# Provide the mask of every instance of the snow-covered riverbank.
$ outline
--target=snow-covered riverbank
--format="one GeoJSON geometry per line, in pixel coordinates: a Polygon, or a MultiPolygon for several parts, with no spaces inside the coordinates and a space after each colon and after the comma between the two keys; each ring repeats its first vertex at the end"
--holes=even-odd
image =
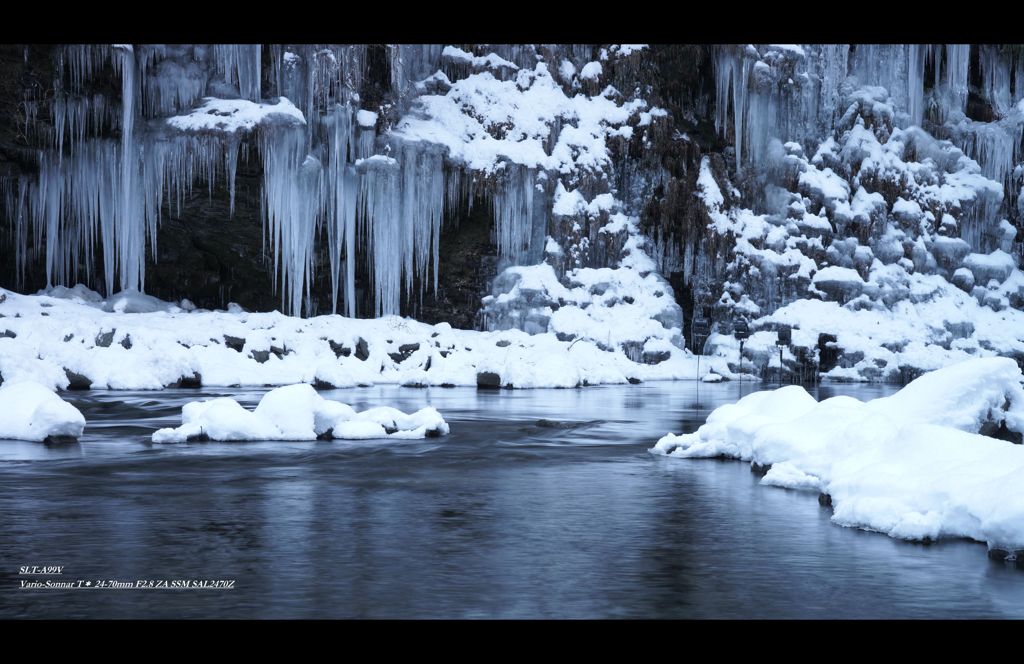
{"type": "MultiPolygon", "coordinates": [[[[562,387],[697,378],[697,358],[690,353],[666,343],[651,364],[632,362],[619,347],[605,351],[588,338],[561,342],[553,332],[533,335],[517,330],[486,332],[453,329],[449,324],[430,325],[396,317],[365,319],[325,316],[303,319],[276,313],[191,312],[139,295],[114,302],[90,302],[80,297],[25,296],[0,289],[0,377],[7,382],[30,380],[58,389],[159,389],[169,386],[271,386],[305,383],[339,387],[385,383],[415,386],[562,387]]],[[[706,373],[715,367],[702,360],[699,371],[706,373]]],[[[719,373],[727,371],[722,360],[719,373]]]]}
{"type": "Polygon", "coordinates": [[[942,537],[965,537],[988,543],[989,547],[1009,550],[1024,549],[1024,501],[1019,490],[1024,482],[1024,446],[1019,444],[1024,428],[1024,390],[1021,371],[1013,360],[1005,358],[974,359],[923,375],[893,396],[864,402],[844,395],[818,402],[798,385],[753,393],[734,403],[716,409],[696,432],[662,437],[651,452],[676,457],[732,457],[770,468],[761,483],[793,489],[819,491],[831,497],[834,523],[878,531],[907,540],[932,540],[942,537]]]}

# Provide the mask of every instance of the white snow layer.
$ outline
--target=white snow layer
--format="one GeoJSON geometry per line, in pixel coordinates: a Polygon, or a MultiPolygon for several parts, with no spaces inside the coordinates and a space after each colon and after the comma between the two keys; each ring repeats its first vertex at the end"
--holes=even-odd
{"type": "Polygon", "coordinates": [[[220,131],[225,132],[250,131],[268,119],[273,118],[296,124],[305,124],[305,117],[286,97],[280,97],[276,103],[258,103],[242,99],[221,99],[207,96],[203,105],[186,114],[168,118],[166,123],[177,129],[187,131],[220,131]]]}
{"type": "Polygon", "coordinates": [[[40,290],[37,294],[70,301],[98,308],[108,312],[125,313],[147,313],[161,311],[176,313],[189,309],[189,305],[187,299],[182,301],[183,306],[168,302],[132,289],[128,289],[117,293],[105,299],[97,292],[88,288],[83,284],[78,284],[73,287],[55,286],[40,290]]]}
{"type": "Polygon", "coordinates": [[[1024,549],[1024,497],[1019,490],[1024,482],[1024,446],[979,434],[979,432],[1024,432],[1024,390],[1021,372],[1014,361],[1005,357],[969,360],[922,376],[893,396],[863,402],[845,395],[818,402],[798,385],[757,392],[712,411],[705,424],[693,433],[663,436],[650,451],[675,457],[733,457],[772,467],[761,483],[797,489],[819,490],[831,495],[835,524],[878,531],[907,540],[932,540],[942,537],[965,537],[988,543],[990,547],[1024,549]]]}
{"type": "Polygon", "coordinates": [[[218,398],[187,403],[182,409],[182,423],[181,427],[160,429],[151,436],[154,443],[184,442],[192,440],[241,441],[267,440],[304,441],[330,437],[338,439],[373,439],[380,438],[417,439],[449,434],[449,426],[435,408],[427,407],[411,414],[406,414],[393,408],[379,407],[356,413],[348,404],[324,399],[309,384],[295,384],[274,389],[267,393],[253,411],[247,410],[232,398],[218,398]]]}
{"type": "MultiPolygon", "coordinates": [[[[503,387],[574,387],[587,384],[622,384],[634,380],[696,379],[696,357],[678,349],[655,366],[632,361],[621,349],[603,351],[593,340],[559,341],[554,331],[532,336],[518,329],[487,332],[454,329],[446,323],[431,325],[392,316],[376,319],[354,319],[332,315],[303,319],[275,313],[155,311],[147,313],[105,312],[94,304],[42,295],[27,296],[0,289],[0,379],[8,382],[32,380],[54,389],[68,388],[73,373],[91,382],[93,389],[160,389],[184,380],[208,386],[272,386],[317,382],[336,387],[379,384],[427,386],[477,386],[479,373],[492,373],[503,387]]],[[[729,371],[723,367],[705,366],[721,373],[729,371]]]]}
{"type": "Polygon", "coordinates": [[[75,407],[66,402],[45,386],[32,381],[22,381],[17,383],[5,382],[0,388],[0,439],[11,439],[41,442],[53,437],[80,437],[85,425],[85,418],[75,407]]]}

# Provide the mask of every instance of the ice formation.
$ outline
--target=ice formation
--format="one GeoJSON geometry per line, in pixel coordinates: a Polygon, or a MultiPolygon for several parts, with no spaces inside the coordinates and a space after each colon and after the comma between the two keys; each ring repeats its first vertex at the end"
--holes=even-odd
{"type": "Polygon", "coordinates": [[[80,411],[42,384],[27,379],[17,382],[5,382],[0,385],[0,439],[10,439],[40,442],[49,441],[60,441],[80,438],[86,423],[80,411]]]}
{"type": "Polygon", "coordinates": [[[761,483],[795,489],[819,491],[831,497],[833,523],[877,531],[907,540],[933,540],[944,537],[965,537],[988,543],[990,547],[1012,550],[1024,548],[1024,502],[1016,489],[1024,479],[1024,446],[1019,445],[1024,428],[1024,390],[1020,368],[1009,358],[971,359],[922,376],[893,396],[863,402],[845,395],[818,402],[799,386],[756,392],[712,412],[704,425],[692,433],[664,436],[650,451],[674,457],[732,457],[771,467],[761,483]]]}
{"type": "Polygon", "coordinates": [[[308,383],[276,388],[266,393],[253,411],[247,410],[233,399],[225,397],[187,403],[182,409],[182,426],[162,429],[153,433],[152,440],[157,443],[170,443],[192,441],[248,441],[263,440],[304,441],[320,439],[418,439],[449,434],[449,426],[435,408],[427,407],[409,415],[388,406],[356,412],[347,404],[322,398],[308,383]]]}

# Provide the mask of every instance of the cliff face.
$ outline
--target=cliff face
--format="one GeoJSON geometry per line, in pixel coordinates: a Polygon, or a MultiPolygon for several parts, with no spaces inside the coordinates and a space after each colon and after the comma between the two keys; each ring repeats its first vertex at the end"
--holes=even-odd
{"type": "MultiPolygon", "coordinates": [[[[374,115],[368,128],[353,119],[339,161],[353,169],[359,159],[403,149],[385,138],[420,96],[442,95],[467,76],[511,81],[540,55],[556,70],[564,63],[575,72],[554,75],[566,95],[593,96],[612,84],[629,98],[661,99],[661,81],[670,81],[664,96],[682,109],[700,106],[686,85],[709,73],[704,47],[670,47],[653,60],[640,53],[605,59],[601,77],[581,78],[576,72],[600,56],[600,47],[501,47],[502,58],[483,48],[397,47],[373,45],[366,47],[265,46],[257,51],[259,65],[243,63],[251,54],[243,48],[137,46],[132,50],[114,47],[4,47],[0,64],[8,89],[3,108],[0,153],[6,190],[4,254],[22,258],[5,262],[0,284],[31,293],[50,284],[86,283],[102,292],[141,285],[149,293],[169,300],[189,299],[199,307],[222,308],[232,301],[254,311],[278,308],[312,314],[332,311],[332,278],[344,282],[348,247],[327,226],[351,224],[360,237],[352,246],[354,285],[350,292],[358,315],[372,315],[378,305],[381,278],[394,279],[394,267],[381,274],[371,242],[363,242],[373,224],[343,220],[327,201],[322,205],[309,254],[295,270],[272,241],[265,243],[267,174],[261,144],[276,129],[270,120],[247,131],[221,131],[218,150],[202,144],[218,131],[210,124],[181,131],[194,145],[167,150],[180,136],[168,135],[165,118],[186,116],[206,95],[256,101],[286,95],[308,118],[306,148],[328,171],[338,145],[327,117],[334,103],[374,115]],[[137,203],[124,216],[145,215],[153,245],[137,236],[121,239],[83,212],[84,206],[123,206],[117,192],[106,202],[102,186],[76,183],[66,161],[104,158],[85,154],[90,148],[108,152],[106,176],[123,180],[124,122],[132,122],[130,149],[142,155],[131,197],[142,198],[153,188],[163,189],[157,197],[137,203]],[[147,181],[145,162],[161,151],[160,159],[187,163],[147,181]],[[140,253],[140,283],[122,279],[125,244],[129,253],[140,253]],[[308,291],[295,300],[274,272],[278,261],[278,277],[297,271],[308,291]],[[46,181],[74,203],[48,201],[36,183],[46,181]],[[698,76],[666,76],[673,66],[688,69],[693,61],[701,66],[698,76]],[[127,61],[134,62],[134,81],[126,79],[127,61]],[[47,257],[47,241],[60,255],[47,257]],[[331,242],[340,246],[332,259],[331,242]],[[51,165],[62,160],[63,173],[51,165]],[[64,219],[52,227],[48,218],[64,219]]],[[[429,266],[411,275],[412,288],[402,287],[394,312],[469,327],[479,324],[480,302],[501,265],[540,257],[545,234],[560,232],[538,216],[530,239],[511,256],[500,255],[494,219],[496,201],[510,185],[500,172],[445,165],[450,189],[439,231],[435,290],[432,257],[414,251],[413,262],[429,266]]],[[[687,171],[661,117],[653,145],[647,137],[607,140],[612,161],[599,176],[616,178],[638,196],[660,202],[664,188],[649,186],[651,170],[661,170],[662,150],[680,178],[687,171]]],[[[581,175],[590,195],[610,189],[589,173],[581,175]]],[[[550,206],[555,187],[551,181],[534,207],[550,206]]],[[[381,185],[372,168],[360,171],[364,186],[381,185]]],[[[598,255],[589,265],[613,265],[618,256],[598,255]]],[[[628,207],[647,217],[646,206],[629,199],[628,207]]],[[[343,311],[347,287],[336,282],[343,311]]],[[[102,170],[103,163],[90,163],[79,170],[102,170]]],[[[661,213],[656,223],[670,224],[670,214],[661,213]]],[[[424,176],[414,172],[398,176],[407,181],[424,176]]],[[[500,137],[501,127],[488,125],[486,130],[500,137]]],[[[326,197],[323,186],[306,194],[326,197]]]]}
{"type": "Polygon", "coordinates": [[[85,283],[105,293],[141,287],[157,297],[219,309],[234,301],[247,309],[368,316],[398,314],[465,327],[516,328],[619,347],[638,360],[657,362],[664,344],[704,349],[764,374],[823,370],[838,378],[895,379],[962,356],[995,353],[1024,357],[1024,340],[976,324],[996,314],[1003,330],[1024,303],[1019,243],[1024,63],[1019,47],[951,45],[458,45],[223,45],[5,46],[0,49],[0,175],[4,204],[0,285],[31,293],[49,284],[85,283]],[[881,339],[866,330],[908,316],[919,322],[881,339]],[[733,333],[738,325],[753,334],[741,349],[733,333]]]}

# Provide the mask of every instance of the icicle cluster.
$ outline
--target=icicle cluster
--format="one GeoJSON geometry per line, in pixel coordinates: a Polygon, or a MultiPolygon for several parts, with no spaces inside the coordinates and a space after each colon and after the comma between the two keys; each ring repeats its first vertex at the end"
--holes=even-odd
{"type": "Polygon", "coordinates": [[[259,45],[228,45],[215,48],[210,62],[203,47],[181,46],[142,46],[120,45],[68,45],[55,51],[56,78],[51,132],[36,132],[43,144],[38,152],[39,176],[9,185],[5,203],[19,242],[16,258],[18,272],[23,275],[29,256],[25,249],[30,235],[35,247],[45,246],[45,266],[48,285],[87,281],[96,266],[95,246],[100,246],[105,291],[145,288],[146,241],[155,256],[156,231],[164,203],[180,206],[196,180],[203,179],[212,187],[218,172],[225,172],[232,187],[239,149],[237,142],[199,135],[169,137],[163,131],[151,131],[146,120],[191,106],[207,89],[211,71],[222,73],[225,82],[259,98],[259,45]],[[86,87],[108,67],[119,80],[120,88],[117,99],[86,87]]]}
{"type": "Polygon", "coordinates": [[[375,297],[375,315],[380,316],[398,313],[401,294],[411,295],[415,276],[425,285],[430,279],[436,289],[440,233],[447,196],[442,150],[437,146],[396,141],[398,159],[379,155],[360,161],[358,165],[362,174],[359,205],[363,210],[361,231],[372,251],[375,297]],[[432,280],[430,270],[433,264],[432,280]]]}
{"type": "MultiPolygon", "coordinates": [[[[237,164],[255,147],[263,168],[262,207],[265,246],[285,311],[298,315],[310,300],[317,242],[326,240],[329,259],[332,309],[356,316],[357,256],[364,256],[372,283],[373,315],[398,314],[402,302],[438,284],[440,232],[446,209],[473,204],[476,167],[459,158],[449,165],[447,145],[394,133],[378,139],[379,114],[360,109],[359,92],[367,72],[368,46],[269,46],[269,73],[264,79],[260,64],[265,54],[259,45],[73,45],[56,49],[57,80],[52,131],[41,138],[39,178],[4,183],[4,199],[15,227],[18,269],[23,274],[32,247],[44,247],[48,284],[86,282],[101,265],[106,292],[145,288],[146,247],[155,260],[157,229],[163,212],[179,214],[196,181],[212,188],[223,177],[229,191],[229,214],[234,214],[237,164]],[[94,82],[112,73],[120,79],[120,95],[94,91],[94,82]],[[262,102],[270,94],[280,98],[275,104],[262,102]]],[[[543,167],[510,161],[487,174],[484,188],[495,213],[495,242],[506,263],[539,261],[552,205],[543,167]]],[[[507,85],[529,85],[540,74],[534,93],[566,99],[544,69],[519,71],[536,65],[539,51],[534,46],[498,45],[469,54],[453,47],[477,70],[508,77],[519,72],[527,77],[507,85]]],[[[392,45],[385,48],[393,98],[403,107],[441,65],[443,45],[392,45]]],[[[576,150],[592,169],[608,156],[579,150],[589,134],[573,127],[562,141],[560,110],[545,132],[545,154],[576,150]]],[[[38,101],[25,104],[26,125],[38,125],[38,101]]],[[[592,55],[590,48],[576,46],[565,53],[581,63],[592,55]]]]}
{"type": "MultiPolygon", "coordinates": [[[[442,150],[414,143],[381,146],[401,157],[401,165],[393,175],[368,167],[362,184],[355,163],[375,156],[377,114],[359,109],[359,92],[366,67],[366,45],[270,47],[270,91],[283,99],[277,104],[263,105],[261,45],[225,44],[217,45],[71,45],[55,49],[56,83],[51,124],[38,123],[38,100],[25,101],[25,122],[40,141],[38,177],[3,181],[3,201],[14,228],[17,270],[23,277],[32,247],[44,247],[47,285],[86,282],[101,265],[106,292],[145,288],[146,245],[153,257],[162,208],[178,215],[195,182],[202,181],[211,189],[224,176],[229,190],[231,215],[235,206],[235,177],[240,157],[246,160],[254,142],[264,169],[262,203],[265,242],[285,310],[297,315],[309,298],[317,236],[325,235],[329,248],[332,309],[356,315],[355,283],[357,239],[363,239],[372,261],[377,315],[398,313],[402,286],[409,296],[414,280],[436,287],[439,237],[445,200],[455,189],[446,188],[442,150]],[[120,80],[118,96],[91,90],[91,83],[110,72],[120,80]],[[248,102],[198,105],[205,95],[248,102]]],[[[412,81],[438,69],[441,46],[389,46],[393,84],[400,94],[409,93],[412,81]]]]}

